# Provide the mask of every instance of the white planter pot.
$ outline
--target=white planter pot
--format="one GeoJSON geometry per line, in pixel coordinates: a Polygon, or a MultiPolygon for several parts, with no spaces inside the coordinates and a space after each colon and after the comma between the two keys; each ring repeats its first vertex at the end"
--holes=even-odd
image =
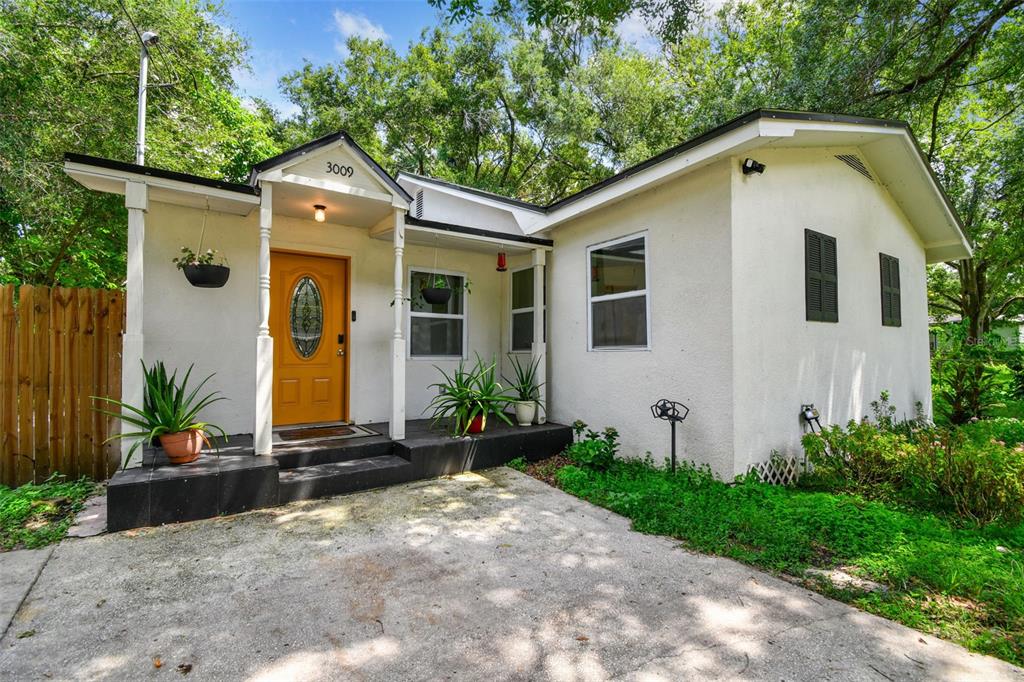
{"type": "Polygon", "coordinates": [[[532,424],[536,414],[536,403],[533,401],[519,401],[515,403],[515,413],[517,422],[519,426],[528,426],[532,424]]]}

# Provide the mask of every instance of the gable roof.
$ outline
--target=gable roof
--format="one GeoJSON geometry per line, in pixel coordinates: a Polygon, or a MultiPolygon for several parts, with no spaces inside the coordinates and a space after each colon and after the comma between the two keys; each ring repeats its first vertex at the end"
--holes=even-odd
{"type": "Polygon", "coordinates": [[[889,144],[875,152],[878,157],[900,155],[900,160],[884,171],[882,180],[925,243],[930,262],[970,257],[971,250],[958,215],[906,122],[835,114],[768,109],[757,109],[735,118],[559,200],[546,205],[532,204],[444,181],[401,173],[419,181],[440,185],[465,194],[467,199],[481,197],[491,201],[501,201],[542,214],[544,218],[522,228],[528,233],[551,229],[570,219],[608,203],[647,189],[708,162],[753,150],[766,145],[785,146],[797,135],[832,135],[831,139],[859,142],[836,142],[833,146],[859,146],[867,140],[886,140],[889,144]],[[941,239],[923,239],[925,234],[941,235],[941,239]]]}
{"type": "Polygon", "coordinates": [[[357,144],[347,132],[339,131],[318,138],[292,149],[255,164],[250,172],[249,185],[255,185],[260,174],[287,165],[323,148],[342,142],[348,145],[363,162],[367,164],[379,179],[409,202],[414,199],[398,184],[394,178],[357,144]]]}

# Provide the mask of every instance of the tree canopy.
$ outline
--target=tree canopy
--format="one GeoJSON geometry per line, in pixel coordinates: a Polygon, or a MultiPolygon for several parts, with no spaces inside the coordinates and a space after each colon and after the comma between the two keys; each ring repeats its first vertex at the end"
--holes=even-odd
{"type": "Polygon", "coordinates": [[[407,46],[351,37],[344,58],[320,65],[308,64],[281,79],[281,90],[299,112],[283,118],[262,103],[245,108],[232,92],[231,71],[246,66],[245,49],[216,7],[165,0],[145,3],[98,0],[0,2],[3,42],[0,47],[0,277],[25,281],[116,284],[121,276],[124,227],[117,201],[80,190],[60,174],[59,155],[66,149],[131,159],[138,43],[131,20],[174,37],[154,51],[148,162],[167,168],[237,179],[254,160],[343,128],[390,170],[425,174],[541,203],[558,199],[750,109],[763,106],[906,119],[962,216],[976,257],[931,269],[930,296],[935,314],[960,314],[981,334],[997,316],[1024,313],[1024,32],[1024,0],[730,0],[710,16],[690,0],[432,0],[448,18],[407,46]],[[643,51],[621,40],[621,20],[645,16],[660,42],[643,51]]]}
{"type": "Polygon", "coordinates": [[[233,34],[219,27],[218,21],[224,18],[216,6],[193,1],[159,0],[0,0],[0,280],[75,286],[119,286],[123,280],[125,237],[123,200],[85,190],[66,177],[61,168],[63,153],[73,151],[129,161],[134,158],[135,110],[140,43],[137,26],[160,31],[161,42],[151,49],[147,164],[165,168],[232,179],[242,178],[251,163],[277,152],[269,122],[246,110],[232,91],[232,70],[245,64],[245,45],[233,34]]]}

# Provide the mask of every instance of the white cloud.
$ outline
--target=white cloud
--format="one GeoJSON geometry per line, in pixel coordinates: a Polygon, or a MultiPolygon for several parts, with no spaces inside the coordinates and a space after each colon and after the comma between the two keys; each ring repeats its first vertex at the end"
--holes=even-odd
{"type": "Polygon", "coordinates": [[[630,45],[648,55],[654,55],[661,52],[661,45],[659,39],[653,34],[645,19],[635,10],[620,20],[615,29],[617,35],[623,43],[630,45]]]}
{"type": "Polygon", "coordinates": [[[373,40],[382,40],[386,42],[390,40],[390,36],[381,25],[374,23],[364,15],[357,13],[351,13],[336,9],[333,15],[336,30],[341,35],[341,40],[335,43],[336,50],[344,57],[349,53],[345,42],[351,37],[356,36],[373,40]]]}
{"type": "Polygon", "coordinates": [[[243,104],[250,107],[252,103],[248,98],[259,97],[267,101],[280,113],[287,117],[298,112],[299,108],[283,97],[278,87],[279,78],[294,69],[286,54],[278,50],[269,50],[251,49],[249,65],[235,68],[232,72],[237,93],[243,98],[243,104]]]}

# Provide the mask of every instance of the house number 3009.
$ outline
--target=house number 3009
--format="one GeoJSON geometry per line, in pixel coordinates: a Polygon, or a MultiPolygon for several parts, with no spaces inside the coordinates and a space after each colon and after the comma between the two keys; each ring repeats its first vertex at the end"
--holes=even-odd
{"type": "Polygon", "coordinates": [[[353,166],[343,165],[328,161],[327,164],[327,172],[333,174],[339,175],[343,177],[351,177],[354,172],[353,166]]]}

